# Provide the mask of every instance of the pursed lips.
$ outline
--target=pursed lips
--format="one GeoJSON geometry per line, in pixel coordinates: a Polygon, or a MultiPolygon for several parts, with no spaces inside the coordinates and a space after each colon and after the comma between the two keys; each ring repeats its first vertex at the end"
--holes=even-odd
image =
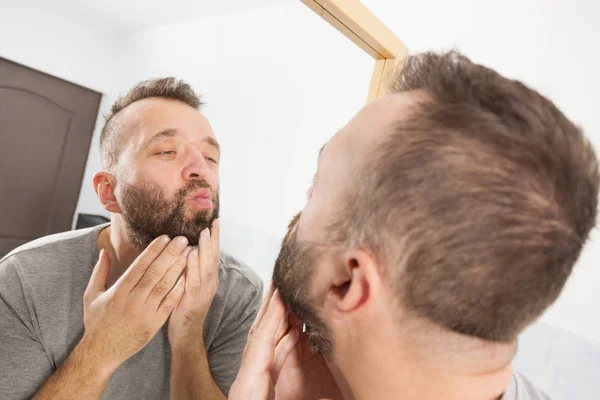
{"type": "Polygon", "coordinates": [[[206,188],[204,188],[194,192],[188,197],[190,201],[201,208],[212,208],[212,194],[210,190],[206,188]]]}

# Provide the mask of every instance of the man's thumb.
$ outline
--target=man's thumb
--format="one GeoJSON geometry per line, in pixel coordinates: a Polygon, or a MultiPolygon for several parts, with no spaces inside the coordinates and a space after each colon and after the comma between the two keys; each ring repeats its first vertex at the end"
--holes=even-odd
{"type": "Polygon", "coordinates": [[[99,258],[92,272],[92,274],[84,295],[84,306],[86,307],[100,294],[106,290],[106,283],[110,269],[110,258],[108,254],[105,250],[101,250],[99,258]]]}

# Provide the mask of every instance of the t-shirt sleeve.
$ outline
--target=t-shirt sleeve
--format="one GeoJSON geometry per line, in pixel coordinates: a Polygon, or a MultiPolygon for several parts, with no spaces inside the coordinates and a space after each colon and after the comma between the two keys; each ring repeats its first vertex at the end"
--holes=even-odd
{"type": "Polygon", "coordinates": [[[30,399],[34,394],[52,374],[52,364],[42,344],[33,322],[31,315],[35,315],[35,307],[28,305],[24,295],[23,284],[17,270],[9,258],[0,262],[0,398],[8,400],[17,399],[30,399]]]}
{"type": "Polygon", "coordinates": [[[242,355],[250,328],[255,319],[262,302],[263,283],[258,281],[258,285],[250,283],[247,279],[237,272],[232,272],[235,276],[235,283],[228,288],[224,312],[216,336],[207,350],[208,361],[212,376],[215,382],[227,396],[237,375],[241,362],[242,355]]]}

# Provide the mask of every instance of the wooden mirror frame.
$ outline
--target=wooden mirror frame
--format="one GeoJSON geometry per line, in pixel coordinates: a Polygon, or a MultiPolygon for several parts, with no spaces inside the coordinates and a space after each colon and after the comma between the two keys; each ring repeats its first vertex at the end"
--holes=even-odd
{"type": "Polygon", "coordinates": [[[387,94],[386,80],[390,73],[402,67],[406,59],[408,50],[405,44],[363,4],[358,0],[300,0],[336,29],[376,60],[375,67],[372,76],[367,98],[367,103],[387,94]]]}

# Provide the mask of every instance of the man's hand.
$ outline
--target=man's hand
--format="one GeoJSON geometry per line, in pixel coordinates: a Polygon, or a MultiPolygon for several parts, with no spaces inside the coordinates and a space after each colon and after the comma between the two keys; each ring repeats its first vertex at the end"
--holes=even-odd
{"type": "Polygon", "coordinates": [[[106,252],[102,251],[84,295],[84,321],[85,331],[82,341],[100,356],[106,362],[116,367],[135,354],[146,345],[163,325],[179,301],[184,291],[184,279],[177,281],[184,268],[188,249],[186,249],[187,241],[184,237],[178,237],[171,241],[167,236],[161,236],[152,242],[108,291],[105,286],[110,267],[110,258],[106,252]]]}
{"type": "Polygon", "coordinates": [[[296,344],[299,334],[298,328],[294,327],[288,330],[288,314],[279,295],[271,284],[268,292],[249,333],[239,372],[229,394],[229,400],[270,400],[274,398],[276,380],[273,379],[296,344]]]}
{"type": "Polygon", "coordinates": [[[207,228],[200,233],[198,248],[190,251],[187,257],[187,268],[185,274],[185,284],[184,293],[180,301],[170,317],[168,331],[168,336],[173,352],[200,350],[204,351],[203,334],[204,322],[213,299],[218,287],[219,261],[220,252],[219,245],[220,226],[218,220],[214,220],[211,233],[207,228]]]}
{"type": "Polygon", "coordinates": [[[183,296],[170,317],[168,329],[168,336],[171,348],[170,400],[199,399],[224,400],[225,398],[213,379],[209,367],[207,354],[203,338],[203,331],[205,319],[218,287],[219,263],[219,238],[220,230],[218,220],[214,220],[212,228],[212,235],[207,228],[200,233],[198,249],[192,249],[187,257],[187,266],[185,276],[185,287],[183,296]]]}
{"type": "Polygon", "coordinates": [[[121,364],[144,347],[163,325],[179,301],[184,291],[184,280],[179,278],[185,266],[187,241],[184,237],[171,240],[166,236],[161,236],[150,244],[111,288],[106,291],[106,283],[110,268],[110,257],[102,250],[84,295],[84,336],[63,364],[46,382],[35,396],[35,399],[78,398],[92,399],[101,397],[110,377],[121,364]]]}
{"type": "Polygon", "coordinates": [[[233,400],[250,399],[255,400],[278,399],[300,400],[329,399],[344,399],[324,359],[312,353],[306,333],[301,332],[301,324],[299,320],[288,313],[280,297],[271,284],[269,292],[250,331],[249,338],[245,349],[240,371],[232,388],[228,399],[233,400]]]}
{"type": "MultiPolygon", "coordinates": [[[[287,351],[278,345],[275,352],[276,357],[285,357],[284,363],[272,369],[271,373],[275,382],[275,399],[282,400],[344,399],[326,361],[323,357],[313,353],[306,333],[299,330],[298,338],[293,348],[287,356],[279,355],[278,352],[287,351]]],[[[294,316],[289,316],[289,326],[297,326],[302,323],[294,316]]]]}

